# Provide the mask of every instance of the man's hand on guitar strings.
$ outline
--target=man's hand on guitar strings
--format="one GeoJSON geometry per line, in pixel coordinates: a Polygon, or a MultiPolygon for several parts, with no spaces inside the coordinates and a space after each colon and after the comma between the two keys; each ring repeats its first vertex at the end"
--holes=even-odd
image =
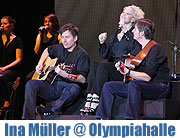
{"type": "Polygon", "coordinates": [[[41,74],[43,66],[43,65],[38,64],[36,67],[36,70],[38,74],[41,74]]]}

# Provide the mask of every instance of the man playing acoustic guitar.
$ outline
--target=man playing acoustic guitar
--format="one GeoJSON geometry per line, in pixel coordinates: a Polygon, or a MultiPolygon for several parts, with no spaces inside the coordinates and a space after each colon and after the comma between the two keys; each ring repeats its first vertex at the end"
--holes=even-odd
{"type": "Polygon", "coordinates": [[[42,115],[48,115],[56,113],[57,114],[61,112],[62,105],[63,106],[71,103],[78,98],[80,92],[80,88],[79,84],[81,83],[85,83],[88,74],[90,61],[89,57],[86,51],[78,45],[78,33],[79,31],[77,27],[72,24],[67,24],[62,27],[61,27],[60,31],[62,42],[63,43],[47,47],[42,54],[37,66],[36,65],[36,70],[40,75],[45,65],[44,64],[44,63],[47,58],[50,57],[58,58],[58,61],[62,64],[58,64],[54,71],[57,74],[53,82],[51,83],[45,80],[39,80],[33,79],[27,82],[25,88],[25,99],[22,119],[35,119],[35,110],[36,108],[36,113],[42,115]],[[37,97],[38,96],[39,96],[49,101],[53,101],[56,100],[56,104],[51,107],[36,107],[37,97]],[[69,64],[74,65],[74,66],[70,72],[70,73],[60,67],[64,64],[69,64]]]}
{"type": "MultiPolygon", "coordinates": [[[[140,107],[142,99],[147,99],[152,100],[163,98],[167,96],[169,92],[169,77],[168,60],[163,47],[153,40],[152,41],[155,31],[154,24],[151,20],[147,19],[141,19],[136,22],[135,27],[133,30],[134,38],[142,45],[142,49],[138,55],[136,56],[134,61],[139,61],[139,65],[135,65],[135,68],[132,70],[127,67],[123,63],[119,62],[114,65],[121,74],[129,76],[133,78],[129,83],[118,81],[114,81],[108,82],[104,84],[101,96],[100,103],[96,115],[97,118],[104,119],[112,119],[112,107],[115,95],[126,96],[127,98],[125,114],[125,119],[140,119],[140,107]]],[[[130,63],[133,64],[133,62],[130,63]]]]}

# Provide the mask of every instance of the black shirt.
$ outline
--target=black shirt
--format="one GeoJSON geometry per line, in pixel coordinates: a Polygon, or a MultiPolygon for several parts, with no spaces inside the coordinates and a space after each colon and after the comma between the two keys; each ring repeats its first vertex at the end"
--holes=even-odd
{"type": "Polygon", "coordinates": [[[133,39],[133,35],[132,30],[133,28],[131,29],[125,33],[121,40],[119,41],[117,37],[117,34],[121,32],[121,29],[117,30],[111,37],[108,44],[104,43],[99,45],[99,52],[100,56],[104,59],[108,59],[108,61],[112,62],[116,62],[121,57],[130,53],[133,57],[134,56],[139,53],[142,48],[142,47],[137,41],[133,39]]]}
{"type": "Polygon", "coordinates": [[[53,34],[50,34],[53,36],[50,38],[47,37],[47,32],[45,29],[42,33],[41,40],[41,53],[39,54],[43,54],[42,53],[48,46],[58,44],[59,43],[58,38],[59,33],[57,32],[53,34]]]}
{"type": "MultiPolygon", "coordinates": [[[[18,37],[17,36],[11,41],[7,47],[3,45],[2,37],[0,35],[0,66],[3,67],[15,61],[16,59],[16,49],[23,49],[23,45],[22,40],[18,37]]],[[[15,69],[19,68],[20,64],[19,64],[16,66],[11,68],[11,69],[15,69]]]]}
{"type": "MultiPolygon", "coordinates": [[[[82,75],[87,79],[88,74],[89,70],[90,63],[90,59],[87,53],[84,49],[80,47],[80,49],[77,54],[73,59],[70,64],[71,64],[75,65],[71,73],[72,74],[80,74],[82,75]]],[[[49,56],[57,57],[60,62],[60,63],[64,63],[68,57],[71,52],[68,52],[67,49],[64,48],[63,44],[58,44],[50,46],[49,45],[48,50],[49,56]]]]}
{"type": "Polygon", "coordinates": [[[157,44],[153,46],[152,46],[147,55],[140,65],[135,70],[142,72],[144,72],[150,76],[151,78],[151,82],[158,82],[162,83],[165,82],[169,82],[169,75],[168,60],[164,50],[163,47],[158,44],[157,44]]]}

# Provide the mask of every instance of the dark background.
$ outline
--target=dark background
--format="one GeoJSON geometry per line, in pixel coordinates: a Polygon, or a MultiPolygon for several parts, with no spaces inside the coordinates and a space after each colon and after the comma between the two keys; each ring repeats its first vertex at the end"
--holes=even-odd
{"type": "MultiPolygon", "coordinates": [[[[175,26],[176,0],[40,0],[36,1],[33,0],[29,1],[11,1],[1,2],[0,14],[0,18],[3,16],[8,15],[12,16],[17,22],[15,29],[15,34],[23,39],[24,49],[23,63],[24,67],[21,72],[25,74],[34,69],[37,62],[37,60],[33,50],[35,43],[36,37],[38,33],[38,28],[43,25],[43,20],[44,16],[50,13],[54,13],[58,16],[59,20],[61,26],[67,23],[72,23],[76,25],[80,30],[79,38],[81,46],[86,49],[91,58],[91,62],[96,61],[100,61],[101,59],[98,54],[98,36],[101,32],[108,31],[108,40],[111,35],[117,28],[117,24],[119,20],[119,16],[122,11],[124,6],[131,5],[136,5],[142,8],[145,13],[145,18],[149,18],[155,22],[156,26],[156,32],[155,39],[164,47],[168,57],[169,61],[169,67],[172,73],[173,72],[174,62],[174,57],[173,46],[168,43],[168,39],[174,42],[175,36],[175,26]]],[[[177,40],[177,44],[180,45],[180,24],[179,20],[180,12],[180,5],[178,2],[179,10],[178,8],[177,40]]],[[[180,72],[180,60],[179,53],[177,53],[177,72],[180,72]]]]}
{"type": "MultiPolygon", "coordinates": [[[[172,73],[173,71],[173,65],[174,61],[173,56],[174,58],[173,52],[172,45],[168,43],[168,40],[174,41],[175,15],[176,11],[176,4],[177,0],[55,0],[55,12],[58,17],[61,24],[65,24],[70,22],[78,26],[80,30],[80,34],[79,37],[80,41],[80,45],[86,49],[91,57],[91,61],[97,61],[101,60],[98,54],[98,36],[101,32],[108,31],[108,39],[117,28],[117,25],[119,20],[119,16],[125,6],[132,5],[140,6],[145,13],[145,18],[149,18],[156,24],[156,29],[155,40],[161,44],[164,48],[167,54],[169,61],[169,67],[172,73]]],[[[179,21],[180,13],[180,0],[178,4],[179,8],[178,10],[177,39],[177,43],[180,47],[180,19],[179,21]]],[[[177,59],[177,71],[180,72],[180,58],[178,52],[177,59]]]]}
{"type": "MultiPolygon", "coordinates": [[[[9,16],[13,17],[16,21],[16,25],[15,28],[14,33],[22,39],[24,47],[23,56],[22,68],[21,72],[19,72],[21,77],[20,84],[16,92],[14,93],[13,91],[13,95],[11,100],[12,104],[11,108],[13,109],[7,114],[7,118],[5,119],[21,119],[22,114],[23,110],[24,98],[24,94],[25,78],[28,73],[35,69],[35,65],[36,65],[38,61],[37,57],[34,52],[34,48],[37,34],[38,34],[38,28],[43,25],[44,16],[51,13],[55,13],[54,10],[54,0],[41,0],[21,1],[10,1],[7,0],[5,1],[0,2],[0,19],[4,16],[9,16]]],[[[0,119],[3,119],[4,111],[0,117],[0,119]]]]}
{"type": "Polygon", "coordinates": [[[38,60],[34,52],[34,48],[37,34],[38,34],[38,28],[43,25],[43,22],[44,16],[50,13],[55,13],[54,10],[54,0],[41,0],[35,1],[37,0],[33,0],[29,1],[7,1],[0,4],[1,5],[0,12],[0,18],[2,18],[4,16],[9,16],[13,17],[16,21],[16,25],[15,28],[14,33],[22,39],[24,47],[23,61],[22,76],[25,77],[25,75],[29,72],[34,69],[35,65],[36,65],[38,60]]]}

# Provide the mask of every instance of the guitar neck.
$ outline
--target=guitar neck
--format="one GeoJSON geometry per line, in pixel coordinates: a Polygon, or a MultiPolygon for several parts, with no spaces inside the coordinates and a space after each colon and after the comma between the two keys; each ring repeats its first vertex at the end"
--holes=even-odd
{"type": "Polygon", "coordinates": [[[71,65],[65,65],[61,63],[57,65],[52,67],[49,67],[48,71],[52,71],[55,70],[55,69],[58,65],[60,68],[60,69],[65,70],[73,70],[71,69],[75,66],[71,65]],[[60,65],[61,66],[59,66],[59,65],[60,65]]]}

